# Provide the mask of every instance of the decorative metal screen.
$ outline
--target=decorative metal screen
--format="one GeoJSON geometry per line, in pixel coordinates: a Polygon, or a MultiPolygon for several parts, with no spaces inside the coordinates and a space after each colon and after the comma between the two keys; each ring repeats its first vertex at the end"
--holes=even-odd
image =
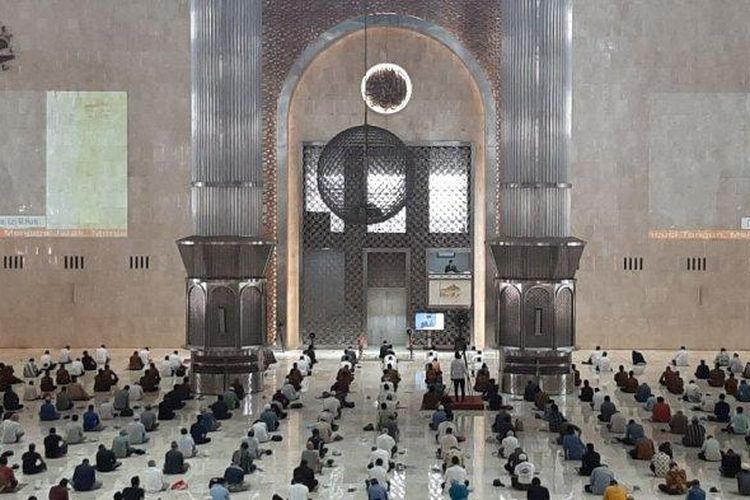
{"type": "MultiPolygon", "coordinates": [[[[380,224],[365,227],[348,225],[330,213],[317,192],[316,171],[318,159],[323,146],[318,144],[303,144],[304,200],[302,248],[302,311],[301,336],[315,331],[319,345],[341,345],[353,342],[366,327],[366,317],[364,249],[409,249],[409,275],[404,277],[409,299],[408,318],[411,324],[415,312],[428,310],[428,287],[425,257],[427,248],[471,248],[472,242],[471,205],[471,180],[472,150],[469,144],[422,146],[409,146],[414,158],[414,189],[403,212],[380,224]],[[430,177],[440,179],[440,196],[461,200],[450,210],[435,207],[434,215],[430,213],[430,177]],[[321,251],[335,256],[335,263],[318,261],[321,251]],[[320,306],[320,301],[330,304],[331,310],[320,306]]],[[[445,331],[433,333],[433,343],[440,345],[450,345],[458,329],[455,322],[456,311],[447,310],[445,331]]],[[[378,266],[380,258],[405,258],[405,253],[389,252],[366,264],[378,266]]]]}
{"type": "Polygon", "coordinates": [[[367,253],[367,287],[372,288],[403,288],[407,287],[407,276],[406,253],[394,251],[392,252],[384,251],[382,252],[371,252],[367,253]]]}

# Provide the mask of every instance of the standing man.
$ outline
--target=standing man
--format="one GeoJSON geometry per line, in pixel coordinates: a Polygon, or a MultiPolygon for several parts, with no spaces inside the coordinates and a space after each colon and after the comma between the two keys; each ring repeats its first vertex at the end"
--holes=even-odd
{"type": "Polygon", "coordinates": [[[450,370],[451,378],[454,388],[455,400],[458,401],[459,387],[461,391],[461,400],[465,400],[465,391],[466,365],[457,349],[454,360],[452,360],[450,370]]]}

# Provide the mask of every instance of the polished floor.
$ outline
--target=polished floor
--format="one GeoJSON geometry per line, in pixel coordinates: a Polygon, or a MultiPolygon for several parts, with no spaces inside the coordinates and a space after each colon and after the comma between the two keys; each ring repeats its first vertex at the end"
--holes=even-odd
{"type": "MultiPolygon", "coordinates": [[[[404,409],[399,412],[402,452],[396,458],[404,467],[392,475],[391,499],[445,499],[440,489],[442,479],[434,453],[436,447],[433,433],[427,429],[428,415],[418,412],[423,390],[421,370],[424,353],[415,351],[416,361],[408,361],[408,353],[400,352],[402,381],[398,396],[404,409]]],[[[379,380],[379,365],[374,352],[369,352],[357,371],[350,398],[357,407],[343,412],[339,432],[345,440],[330,445],[336,463],[334,467],[324,469],[319,490],[311,497],[325,499],[367,498],[363,490],[367,459],[375,438],[375,432],[365,432],[361,429],[374,419],[379,380]]],[[[302,401],[305,408],[291,411],[281,427],[284,442],[266,444],[275,452],[258,463],[262,470],[249,476],[250,491],[232,496],[237,498],[268,499],[276,492],[286,499],[289,481],[320,405],[316,398],[330,386],[338,368],[338,352],[322,351],[313,375],[304,381],[302,401]]],[[[191,468],[183,477],[190,486],[187,491],[161,493],[148,498],[207,498],[209,478],[222,474],[239,442],[273,390],[279,386],[298,352],[278,354],[279,362],[266,373],[264,393],[246,397],[241,414],[224,423],[222,430],[211,435],[213,442],[199,447],[202,455],[190,460],[191,468]]],[[[497,448],[490,429],[495,416],[489,412],[459,413],[456,420],[461,433],[468,439],[463,443],[474,499],[498,499],[525,498],[524,494],[505,487],[493,488],[492,483],[497,477],[505,484],[511,483],[496,454],[497,448]]],[[[620,482],[626,484],[637,499],[668,497],[657,492],[658,480],[649,473],[648,463],[630,460],[623,445],[616,444],[588,406],[579,405],[575,396],[557,398],[567,417],[582,428],[584,442],[594,442],[620,482]]],[[[529,402],[513,401],[514,412],[526,424],[520,440],[553,497],[562,499],[595,498],[582,492],[586,479],[575,474],[577,463],[564,461],[560,449],[530,412],[529,402]]],[[[174,421],[164,422],[145,447],[148,454],[125,459],[122,468],[114,473],[97,475],[104,485],[99,492],[75,494],[74,498],[112,498],[113,493],[125,487],[131,476],[142,472],[151,457],[161,464],[170,441],[178,435],[180,427],[189,426],[198,408],[214,398],[192,402],[174,421]]],[[[104,432],[87,435],[93,441],[71,447],[68,458],[48,461],[49,469],[45,474],[26,477],[18,471],[19,480],[28,484],[15,498],[26,498],[31,495],[46,499],[48,488],[62,477],[71,477],[74,468],[85,456],[93,460],[99,439],[110,446],[112,439],[126,420],[115,419],[104,432]]],[[[675,458],[687,470],[689,479],[700,478],[705,488],[716,487],[720,492],[707,495],[712,499],[737,497],[735,480],[719,478],[716,464],[697,460],[697,450],[675,445],[675,458]]],[[[584,365],[581,374],[612,397],[620,410],[638,419],[644,419],[649,415],[630,396],[617,391],[611,373],[600,376],[584,365]]],[[[22,411],[21,422],[27,433],[19,444],[1,446],[16,451],[11,463],[17,463],[30,441],[40,444],[51,424],[39,422],[37,416],[38,403],[33,403],[22,411]]],[[[645,352],[649,365],[642,377],[654,388],[659,388],[657,380],[671,352],[645,352]]],[[[718,432],[718,425],[708,423],[708,433],[718,435],[723,447],[731,446],[747,460],[747,450],[742,438],[718,432]]],[[[0,360],[13,363],[17,373],[21,373],[22,361],[31,355],[39,357],[40,352],[0,350],[0,360]]],[[[135,379],[139,374],[125,371],[127,355],[132,351],[113,351],[113,366],[123,381],[135,379]]],[[[657,443],[666,440],[677,442],[678,438],[661,431],[663,426],[646,423],[646,431],[657,443]]],[[[614,367],[629,363],[629,352],[610,352],[614,367]]],[[[713,353],[691,353],[691,367],[682,373],[692,374],[699,358],[713,359],[713,353]]],[[[665,394],[674,410],[685,407],[677,397],[665,394]]],[[[497,357],[486,356],[493,371],[497,369],[497,357]]],[[[444,368],[450,362],[450,353],[442,353],[444,368]]],[[[159,360],[167,351],[154,350],[154,357],[159,360]]],[[[157,399],[154,395],[147,396],[138,406],[157,399]]],[[[586,359],[588,352],[576,353],[576,359],[586,359]]],[[[79,403],[74,411],[81,413],[86,405],[79,403]]],[[[87,389],[92,385],[92,375],[87,375],[87,389]]],[[[744,361],[750,359],[748,353],[742,353],[744,361]]],[[[64,420],[53,425],[64,427],[64,420]]]]}

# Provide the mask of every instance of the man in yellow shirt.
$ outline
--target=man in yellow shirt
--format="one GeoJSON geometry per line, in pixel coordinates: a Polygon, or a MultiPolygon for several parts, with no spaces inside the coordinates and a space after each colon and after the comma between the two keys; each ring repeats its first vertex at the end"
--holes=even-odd
{"type": "Polygon", "coordinates": [[[603,500],[627,500],[632,497],[629,497],[627,489],[622,485],[618,484],[616,480],[612,479],[609,485],[606,489],[604,493],[603,500]]]}

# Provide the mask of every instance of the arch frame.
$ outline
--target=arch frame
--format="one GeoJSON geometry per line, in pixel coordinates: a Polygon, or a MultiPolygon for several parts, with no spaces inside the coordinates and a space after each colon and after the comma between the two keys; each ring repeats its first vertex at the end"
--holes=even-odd
{"type": "MultiPolygon", "coordinates": [[[[307,46],[293,64],[286,77],[277,101],[276,113],[277,221],[277,257],[278,267],[276,287],[277,303],[277,322],[280,328],[287,328],[287,295],[289,288],[287,284],[289,272],[288,257],[289,243],[288,239],[289,169],[288,165],[290,148],[295,146],[289,144],[289,116],[295,91],[306,70],[318,56],[339,40],[365,29],[365,16],[358,16],[342,22],[328,30],[307,46]]],[[[436,24],[415,16],[390,13],[367,15],[367,27],[388,27],[412,31],[430,38],[442,44],[457,56],[472,77],[479,92],[484,113],[484,147],[485,151],[484,214],[483,242],[488,241],[495,236],[497,223],[496,216],[497,179],[499,154],[497,111],[499,104],[494,95],[492,86],[484,70],[474,55],[451,32],[436,24]]],[[[474,321],[476,337],[476,326],[481,324],[483,344],[487,344],[487,331],[494,333],[495,310],[487,304],[493,304],[495,272],[492,260],[485,255],[483,269],[474,269],[474,282],[476,287],[476,277],[480,272],[484,273],[484,316],[474,321]]],[[[289,336],[286,330],[283,336],[288,347],[297,347],[289,344],[289,336]]],[[[486,255],[486,243],[481,244],[486,255]]],[[[476,314],[476,301],[473,308],[476,314]]]]}

